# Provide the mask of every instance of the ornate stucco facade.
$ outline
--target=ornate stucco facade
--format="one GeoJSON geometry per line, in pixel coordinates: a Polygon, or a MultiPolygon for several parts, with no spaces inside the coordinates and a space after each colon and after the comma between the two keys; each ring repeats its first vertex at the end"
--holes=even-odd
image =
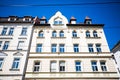
{"type": "Polygon", "coordinates": [[[37,16],[34,20],[33,33],[31,41],[30,50],[30,54],[29,52],[27,67],[25,76],[25,80],[58,80],[56,79],[63,80],[87,80],[85,79],[92,80],[118,80],[118,77],[114,62],[110,53],[106,39],[103,29],[104,24],[93,24],[91,19],[88,17],[86,17],[84,23],[76,23],[76,18],[72,17],[71,16],[70,23],[65,16],[63,16],[61,12],[58,12],[50,18],[47,23],[47,21],[45,17],[39,19],[37,16]]]}

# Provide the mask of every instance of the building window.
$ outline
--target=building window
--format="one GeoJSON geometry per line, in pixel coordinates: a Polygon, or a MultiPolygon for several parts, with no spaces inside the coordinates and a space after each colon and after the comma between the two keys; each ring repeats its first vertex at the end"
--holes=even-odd
{"type": "Polygon", "coordinates": [[[60,20],[56,20],[55,19],[54,24],[62,24],[62,21],[60,20]]]}
{"type": "Polygon", "coordinates": [[[107,71],[106,64],[106,62],[105,61],[102,61],[100,62],[101,68],[102,71],[107,71]]]}
{"type": "Polygon", "coordinates": [[[64,44],[60,44],[59,47],[60,53],[64,53],[64,44]]]}
{"type": "Polygon", "coordinates": [[[56,31],[53,31],[52,33],[52,37],[56,37],[57,35],[56,31]]]}
{"type": "Polygon", "coordinates": [[[23,27],[25,28],[22,28],[21,35],[26,35],[27,33],[27,28],[23,27]]]}
{"type": "Polygon", "coordinates": [[[86,36],[87,38],[90,37],[90,32],[88,31],[86,31],[86,36]]]}
{"type": "Polygon", "coordinates": [[[39,61],[35,61],[34,64],[34,72],[39,72],[40,68],[40,62],[39,61]]]}
{"type": "Polygon", "coordinates": [[[3,48],[3,50],[7,50],[9,45],[9,41],[5,41],[3,48]]]}
{"type": "Polygon", "coordinates": [[[60,72],[64,72],[65,70],[65,62],[64,61],[60,61],[59,66],[59,70],[60,72]]]}
{"type": "Polygon", "coordinates": [[[42,44],[37,44],[36,52],[42,52],[42,44]]]}
{"type": "Polygon", "coordinates": [[[52,47],[51,52],[54,53],[56,52],[56,47],[57,45],[56,44],[52,44],[52,47]]]}
{"type": "Polygon", "coordinates": [[[13,35],[14,28],[10,28],[8,35],[13,35]]]}
{"type": "Polygon", "coordinates": [[[77,37],[77,35],[76,31],[73,31],[72,33],[72,37],[77,37]]]}
{"type": "Polygon", "coordinates": [[[64,32],[62,31],[61,30],[59,36],[62,37],[64,37],[64,32]]]}
{"type": "Polygon", "coordinates": [[[75,64],[76,68],[76,72],[82,71],[81,70],[81,62],[80,61],[76,61],[75,64]]]}
{"type": "Polygon", "coordinates": [[[47,21],[44,20],[40,21],[40,24],[45,24],[46,22],[47,21]]]}
{"type": "Polygon", "coordinates": [[[0,69],[2,69],[3,61],[5,59],[1,58],[0,59],[0,69]]]}
{"type": "Polygon", "coordinates": [[[1,35],[6,35],[7,31],[8,28],[3,28],[1,35]]]}
{"type": "Polygon", "coordinates": [[[20,58],[14,58],[13,65],[12,64],[12,69],[18,69],[19,68],[20,58]]]}
{"type": "Polygon", "coordinates": [[[100,44],[96,44],[96,48],[97,52],[102,52],[101,47],[101,45],[100,44]]]}
{"type": "Polygon", "coordinates": [[[24,46],[24,41],[19,41],[18,43],[17,50],[22,50],[24,46]]]}
{"type": "Polygon", "coordinates": [[[43,37],[43,31],[40,31],[38,36],[41,37],[43,37]]]}
{"type": "Polygon", "coordinates": [[[92,68],[93,71],[98,71],[97,64],[97,62],[96,61],[93,61],[91,62],[92,68]]]}
{"type": "Polygon", "coordinates": [[[88,48],[89,52],[94,52],[93,45],[94,44],[88,44],[88,48]]]}
{"type": "Polygon", "coordinates": [[[0,48],[2,45],[2,41],[0,41],[0,48]]]}
{"type": "Polygon", "coordinates": [[[79,52],[79,49],[78,44],[74,44],[74,52],[79,52]]]}
{"type": "Polygon", "coordinates": [[[97,32],[95,31],[93,31],[93,35],[94,37],[98,37],[97,32]]]}
{"type": "Polygon", "coordinates": [[[56,72],[56,68],[57,64],[56,66],[56,61],[52,61],[50,67],[50,71],[52,72],[56,72]]]}

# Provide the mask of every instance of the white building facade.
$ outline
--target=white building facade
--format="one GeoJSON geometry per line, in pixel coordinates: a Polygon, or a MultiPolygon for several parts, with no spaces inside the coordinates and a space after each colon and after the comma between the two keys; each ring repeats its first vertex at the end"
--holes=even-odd
{"type": "Polygon", "coordinates": [[[29,47],[30,41],[32,30],[32,25],[33,27],[32,20],[33,18],[30,16],[19,17],[15,16],[11,16],[7,17],[0,17],[0,80],[23,80],[25,73],[25,66],[27,65],[25,65],[27,58],[29,50],[29,47]]]}
{"type": "Polygon", "coordinates": [[[33,33],[30,51],[28,58],[28,61],[27,68],[25,76],[25,80],[64,80],[87,80],[85,79],[92,80],[102,80],[100,79],[109,80],[118,80],[118,77],[114,62],[111,56],[105,36],[103,29],[104,24],[92,24],[92,20],[88,17],[85,18],[85,22],[81,24],[77,24],[75,18],[73,17],[72,16],[69,23],[67,19],[61,12],[57,12],[56,14],[51,17],[47,24],[46,18],[44,17],[40,19],[37,16],[35,19],[35,23],[33,27],[33,33]]]}
{"type": "Polygon", "coordinates": [[[119,79],[120,80],[120,41],[113,47],[112,52],[116,65],[117,71],[118,71],[119,79]]]}

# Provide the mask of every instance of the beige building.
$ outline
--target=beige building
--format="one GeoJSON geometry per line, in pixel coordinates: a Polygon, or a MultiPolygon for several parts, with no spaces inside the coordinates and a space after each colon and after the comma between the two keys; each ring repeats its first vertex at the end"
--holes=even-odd
{"type": "Polygon", "coordinates": [[[33,33],[30,51],[28,59],[27,69],[26,71],[25,80],[58,80],[56,79],[63,80],[74,80],[102,80],[118,80],[118,77],[116,69],[114,65],[114,62],[111,56],[103,29],[104,24],[93,24],[91,19],[88,17],[86,17],[84,23],[76,23],[76,19],[72,16],[69,23],[68,20],[65,16],[63,16],[61,12],[58,11],[57,13],[50,18],[48,22],[47,21],[45,17],[44,17],[40,19],[37,17],[35,19],[33,29],[33,33]]]}
{"type": "Polygon", "coordinates": [[[0,17],[0,80],[23,80],[25,73],[24,75],[25,71],[25,65],[28,54],[27,55],[29,48],[30,40],[32,28],[33,25],[32,20],[33,18],[30,16],[19,17],[15,16],[10,16],[8,17],[0,17]]]}

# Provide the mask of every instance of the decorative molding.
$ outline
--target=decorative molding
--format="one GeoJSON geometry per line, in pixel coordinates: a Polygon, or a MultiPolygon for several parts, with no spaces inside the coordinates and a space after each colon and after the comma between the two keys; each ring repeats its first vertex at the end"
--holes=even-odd
{"type": "Polygon", "coordinates": [[[23,54],[19,52],[17,52],[12,55],[16,56],[23,56],[23,54]]]}
{"type": "Polygon", "coordinates": [[[0,56],[7,56],[7,54],[1,51],[0,52],[0,56]]]}

